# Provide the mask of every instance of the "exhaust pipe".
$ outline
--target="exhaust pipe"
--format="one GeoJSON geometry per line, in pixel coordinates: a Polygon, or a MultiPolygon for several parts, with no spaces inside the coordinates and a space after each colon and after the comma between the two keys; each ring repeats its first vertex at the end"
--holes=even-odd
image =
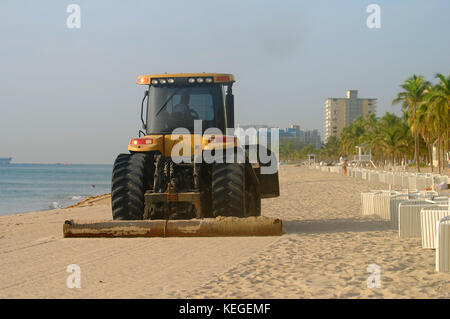
{"type": "Polygon", "coordinates": [[[279,219],[260,216],[258,217],[239,218],[235,217],[222,217],[201,219],[183,220],[150,220],[122,221],[118,220],[114,221],[82,221],[66,220],[63,226],[63,233],[65,238],[76,237],[217,237],[240,236],[278,236],[282,235],[282,221],[279,219]]]}

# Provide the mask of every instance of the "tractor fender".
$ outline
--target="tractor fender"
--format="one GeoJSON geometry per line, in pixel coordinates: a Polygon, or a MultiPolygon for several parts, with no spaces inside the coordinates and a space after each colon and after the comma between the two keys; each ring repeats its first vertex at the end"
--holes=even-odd
{"type": "Polygon", "coordinates": [[[279,188],[278,164],[278,160],[273,152],[269,149],[261,145],[257,144],[253,144],[251,145],[245,145],[246,155],[246,159],[249,159],[252,168],[259,182],[259,186],[261,198],[267,198],[278,197],[280,193],[279,188]],[[266,157],[271,159],[267,163],[267,161],[262,162],[260,157],[261,153],[267,155],[266,157]],[[256,164],[255,161],[255,156],[256,158],[256,164]]]}

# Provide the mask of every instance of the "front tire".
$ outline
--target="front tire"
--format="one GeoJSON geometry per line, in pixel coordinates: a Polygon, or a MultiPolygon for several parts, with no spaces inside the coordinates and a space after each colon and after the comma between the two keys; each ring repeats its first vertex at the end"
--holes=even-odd
{"type": "Polygon", "coordinates": [[[135,153],[133,154],[121,154],[116,158],[113,169],[112,178],[111,203],[112,203],[112,216],[114,220],[138,220],[143,219],[145,202],[144,197],[145,191],[151,188],[152,172],[152,161],[150,155],[142,153],[135,153]]]}

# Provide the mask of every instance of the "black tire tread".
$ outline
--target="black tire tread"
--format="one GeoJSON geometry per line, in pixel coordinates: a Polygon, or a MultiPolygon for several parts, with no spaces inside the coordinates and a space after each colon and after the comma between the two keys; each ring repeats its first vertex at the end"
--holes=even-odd
{"type": "Polygon", "coordinates": [[[149,155],[142,153],[135,153],[133,154],[120,154],[116,159],[113,167],[111,196],[112,214],[114,220],[134,220],[143,219],[144,209],[144,194],[146,190],[146,180],[149,176],[146,176],[146,165],[148,165],[149,155]]]}
{"type": "Polygon", "coordinates": [[[221,216],[227,216],[244,217],[244,198],[245,194],[244,187],[244,181],[245,171],[243,165],[236,163],[217,163],[213,165],[212,176],[212,209],[214,217],[221,216]]]}

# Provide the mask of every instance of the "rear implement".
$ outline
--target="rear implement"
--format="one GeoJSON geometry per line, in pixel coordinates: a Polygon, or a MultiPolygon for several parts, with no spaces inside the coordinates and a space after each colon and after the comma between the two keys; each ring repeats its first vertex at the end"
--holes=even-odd
{"type": "Polygon", "coordinates": [[[224,217],[200,219],[182,220],[147,220],[125,221],[96,221],[88,222],[68,220],[63,224],[63,233],[65,238],[74,237],[216,237],[239,236],[278,236],[282,235],[282,222],[279,218],[259,217],[238,218],[234,217],[224,217]]]}

